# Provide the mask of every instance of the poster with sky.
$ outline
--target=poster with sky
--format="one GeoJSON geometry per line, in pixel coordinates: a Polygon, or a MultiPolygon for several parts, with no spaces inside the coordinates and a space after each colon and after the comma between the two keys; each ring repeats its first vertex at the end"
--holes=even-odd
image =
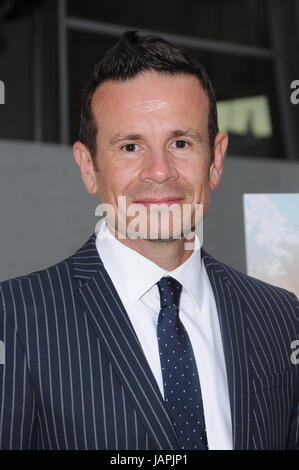
{"type": "Polygon", "coordinates": [[[294,292],[299,298],[299,194],[271,194],[244,194],[243,198],[245,231],[247,274],[267,282],[284,288],[294,292]]]}

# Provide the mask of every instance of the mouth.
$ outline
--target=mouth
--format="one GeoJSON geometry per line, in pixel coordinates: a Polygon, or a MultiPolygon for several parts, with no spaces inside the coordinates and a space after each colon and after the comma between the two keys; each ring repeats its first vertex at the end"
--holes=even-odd
{"type": "Polygon", "coordinates": [[[165,204],[169,206],[173,204],[182,202],[184,198],[175,196],[165,196],[163,197],[147,198],[139,200],[134,201],[134,203],[142,204],[145,206],[149,207],[152,205],[156,205],[165,204]]]}

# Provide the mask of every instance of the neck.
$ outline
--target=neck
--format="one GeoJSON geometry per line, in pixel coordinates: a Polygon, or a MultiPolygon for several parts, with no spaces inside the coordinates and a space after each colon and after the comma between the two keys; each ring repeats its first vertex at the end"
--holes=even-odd
{"type": "Polygon", "coordinates": [[[111,232],[120,242],[139,253],[162,268],[168,271],[172,271],[182,264],[192,255],[193,251],[192,249],[186,249],[184,244],[193,244],[195,235],[190,241],[185,238],[167,240],[155,239],[157,240],[141,239],[132,239],[128,237],[125,238],[119,237],[119,233],[116,229],[112,229],[107,222],[107,226],[111,232]]]}

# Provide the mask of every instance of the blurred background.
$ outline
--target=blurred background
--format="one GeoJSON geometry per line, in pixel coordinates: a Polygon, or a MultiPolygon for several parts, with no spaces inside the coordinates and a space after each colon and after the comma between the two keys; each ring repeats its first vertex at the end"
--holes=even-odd
{"type": "Polygon", "coordinates": [[[216,89],[220,128],[229,133],[229,146],[221,185],[211,196],[211,204],[204,226],[204,248],[216,257],[246,273],[243,203],[243,193],[299,193],[299,119],[299,92],[295,95],[299,82],[299,0],[163,0],[124,1],[64,0],[0,0],[0,78],[4,103],[0,107],[0,280],[39,269],[63,259],[81,245],[94,230],[97,219],[94,214],[98,199],[87,194],[72,156],[72,145],[78,135],[81,92],[94,64],[125,30],[136,29],[142,34],[153,33],[189,50],[205,67],[216,89]]]}

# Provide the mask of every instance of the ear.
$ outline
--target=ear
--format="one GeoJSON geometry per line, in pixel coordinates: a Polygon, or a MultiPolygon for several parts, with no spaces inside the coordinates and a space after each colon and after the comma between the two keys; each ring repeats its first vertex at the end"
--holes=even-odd
{"type": "Polygon", "coordinates": [[[210,188],[211,190],[216,189],[220,182],[223,169],[223,164],[224,158],[228,143],[228,135],[222,131],[217,133],[214,142],[214,146],[211,165],[210,166],[210,175],[209,173],[210,188]]]}
{"type": "Polygon", "coordinates": [[[96,178],[93,161],[90,153],[87,147],[81,142],[77,141],[73,147],[73,154],[76,162],[80,168],[81,174],[82,179],[86,188],[87,192],[94,195],[97,191],[96,178]]]}

